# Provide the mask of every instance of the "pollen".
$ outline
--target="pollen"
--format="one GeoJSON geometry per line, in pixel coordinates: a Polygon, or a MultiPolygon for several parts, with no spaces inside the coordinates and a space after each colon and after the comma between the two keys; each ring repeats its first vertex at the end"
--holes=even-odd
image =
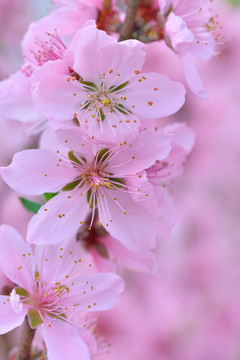
{"type": "Polygon", "coordinates": [[[152,106],[153,104],[152,100],[151,102],[150,100],[148,103],[149,106],[152,106]]]}

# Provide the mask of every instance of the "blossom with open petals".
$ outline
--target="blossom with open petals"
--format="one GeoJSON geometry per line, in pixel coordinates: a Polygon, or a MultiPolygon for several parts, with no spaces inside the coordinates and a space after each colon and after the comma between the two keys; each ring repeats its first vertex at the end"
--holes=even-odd
{"type": "Polygon", "coordinates": [[[217,55],[216,44],[220,44],[219,34],[216,33],[217,22],[215,18],[209,11],[210,0],[158,0],[161,14],[164,18],[165,24],[164,30],[166,43],[178,54],[181,60],[185,76],[189,86],[195,94],[204,99],[208,99],[208,95],[192,60],[195,57],[204,60],[210,59],[213,55],[217,55]]]}
{"type": "Polygon", "coordinates": [[[66,239],[75,234],[84,221],[88,211],[92,212],[89,228],[91,228],[96,210],[98,209],[99,219],[99,226],[105,227],[110,234],[132,251],[143,251],[154,247],[157,233],[154,214],[150,211],[151,205],[146,205],[152,200],[152,188],[147,178],[145,170],[154,164],[156,160],[160,160],[167,157],[171,148],[169,134],[151,129],[142,132],[135,140],[122,142],[117,145],[107,145],[91,142],[83,137],[80,128],[70,128],[63,130],[57,130],[57,136],[61,142],[56,152],[44,149],[25,150],[14,155],[12,164],[1,170],[3,179],[13,188],[28,195],[37,195],[46,192],[60,192],[46,203],[31,220],[28,227],[27,240],[32,243],[56,243],[66,239]]]}
{"type": "Polygon", "coordinates": [[[26,315],[32,328],[41,327],[47,350],[48,360],[65,360],[68,356],[73,360],[90,360],[89,347],[94,348],[92,336],[85,329],[83,323],[76,321],[74,317],[87,311],[101,311],[106,310],[114,306],[123,287],[123,280],[115,274],[81,274],[86,266],[78,251],[72,245],[36,247],[34,253],[15,229],[7,225],[1,225],[0,230],[0,266],[5,275],[15,284],[9,295],[0,295],[0,333],[3,334],[21,325],[26,315]]]}
{"type": "Polygon", "coordinates": [[[130,133],[136,134],[139,127],[141,117],[148,119],[157,118],[169,115],[177,111],[183,104],[185,100],[185,90],[182,84],[170,81],[167,77],[158,74],[141,72],[145,59],[145,49],[146,45],[136,40],[127,40],[119,43],[113,37],[109,36],[103,31],[97,29],[94,24],[88,24],[77,32],[70,46],[64,54],[64,59],[46,63],[33,74],[32,88],[34,105],[41,114],[50,121],[78,120],[80,127],[91,136],[102,140],[119,139],[130,133]]]}

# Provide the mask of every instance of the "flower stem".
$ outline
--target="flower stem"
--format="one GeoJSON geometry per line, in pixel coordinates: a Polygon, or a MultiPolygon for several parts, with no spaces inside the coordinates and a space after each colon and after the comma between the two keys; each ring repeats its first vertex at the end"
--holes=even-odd
{"type": "Polygon", "coordinates": [[[30,356],[31,350],[31,346],[35,332],[35,330],[30,328],[29,324],[28,319],[26,316],[24,322],[22,326],[22,330],[18,347],[17,360],[30,360],[31,358],[31,354],[30,356]]]}
{"type": "Polygon", "coordinates": [[[119,41],[122,41],[131,38],[132,30],[133,32],[134,23],[136,15],[140,2],[140,0],[129,0],[127,9],[126,14],[126,16],[125,20],[122,25],[120,33],[119,41]]]}

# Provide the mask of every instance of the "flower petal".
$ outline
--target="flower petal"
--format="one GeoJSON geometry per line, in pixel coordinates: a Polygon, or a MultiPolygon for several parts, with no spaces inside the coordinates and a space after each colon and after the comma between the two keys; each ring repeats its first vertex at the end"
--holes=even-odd
{"type": "Polygon", "coordinates": [[[108,35],[104,31],[98,30],[94,24],[89,24],[78,31],[74,38],[69,50],[66,53],[65,58],[68,62],[69,66],[73,66],[74,70],[86,80],[95,82],[104,74],[108,74],[111,69],[111,77],[117,77],[119,84],[127,80],[134,75],[134,71],[141,70],[145,59],[145,49],[146,45],[136,40],[127,40],[119,43],[112,37],[108,35]],[[74,59],[73,65],[69,61],[69,59],[74,59]],[[96,63],[95,59],[99,59],[96,63]]]}
{"type": "Polygon", "coordinates": [[[14,283],[22,287],[26,290],[31,290],[34,276],[35,266],[35,261],[31,249],[28,244],[24,241],[20,235],[15,229],[10,226],[6,225],[1,225],[0,228],[0,263],[1,269],[8,278],[14,283]]]}
{"type": "Polygon", "coordinates": [[[73,115],[79,108],[80,101],[74,94],[80,89],[70,81],[67,80],[70,74],[69,68],[65,62],[61,60],[57,60],[55,61],[50,61],[46,63],[41,67],[35,71],[32,77],[32,93],[34,106],[43,116],[50,120],[55,120],[59,121],[70,120],[74,117],[73,115]]]}
{"type": "Polygon", "coordinates": [[[139,116],[146,119],[158,118],[170,115],[176,112],[181,108],[185,101],[185,88],[180,82],[170,81],[166,76],[155,73],[140,73],[137,78],[134,84],[132,84],[130,90],[126,90],[122,92],[126,96],[127,100],[126,102],[132,110],[134,106],[134,113],[139,116]]]}
{"type": "Polygon", "coordinates": [[[58,191],[65,185],[73,181],[77,175],[77,173],[71,165],[69,159],[69,164],[62,161],[61,156],[47,150],[41,149],[32,149],[19,152],[14,155],[12,162],[9,166],[1,169],[1,173],[2,177],[7,184],[14,189],[27,195],[37,195],[46,192],[54,192],[58,191]]]}
{"type": "Polygon", "coordinates": [[[189,58],[188,56],[183,55],[180,57],[182,64],[186,80],[190,88],[193,92],[195,94],[204,100],[206,101],[210,100],[207,92],[197,71],[193,63],[189,58]]]}
{"type": "Polygon", "coordinates": [[[70,192],[64,192],[57,195],[40,208],[38,212],[31,220],[28,225],[27,240],[29,243],[40,244],[55,244],[68,239],[75,234],[80,225],[81,222],[83,222],[88,209],[88,206],[86,198],[86,194],[80,195],[80,191],[79,191],[73,195],[69,195],[70,192]]]}
{"type": "Polygon", "coordinates": [[[47,354],[48,360],[65,360],[68,358],[72,360],[90,360],[90,356],[88,348],[84,341],[80,338],[78,331],[72,326],[60,320],[56,320],[52,322],[51,326],[43,325],[43,336],[47,349],[47,354]]]}
{"type": "Polygon", "coordinates": [[[115,274],[106,273],[104,274],[90,274],[85,276],[81,276],[77,279],[75,281],[74,285],[70,289],[69,295],[67,299],[62,301],[64,306],[72,306],[77,304],[77,309],[85,311],[102,311],[107,310],[115,306],[119,299],[119,295],[123,289],[124,283],[122,278],[115,274]]]}
{"type": "Polygon", "coordinates": [[[123,149],[124,150],[116,152],[112,159],[110,158],[108,165],[108,171],[116,176],[120,176],[123,174],[135,174],[149,167],[155,163],[155,161],[163,159],[167,157],[171,149],[171,145],[170,143],[171,135],[151,129],[141,132],[138,138],[130,144],[122,145],[123,149]]]}
{"type": "Polygon", "coordinates": [[[4,334],[18,327],[22,324],[27,313],[27,309],[23,309],[21,313],[16,313],[13,309],[10,302],[10,297],[8,296],[0,296],[0,335],[4,334]]]}
{"type": "Polygon", "coordinates": [[[155,255],[150,251],[138,252],[134,252],[129,250],[118,241],[110,236],[108,236],[101,239],[101,241],[106,247],[113,255],[113,257],[126,267],[134,270],[150,274],[154,274],[156,272],[157,266],[155,255]]]}
{"type": "Polygon", "coordinates": [[[30,88],[30,77],[25,76],[21,71],[19,71],[6,80],[0,82],[0,100],[1,116],[14,120],[25,122],[32,122],[39,119],[41,116],[36,110],[33,105],[31,93],[30,88]]]}
{"type": "Polygon", "coordinates": [[[105,202],[99,198],[98,202],[99,218],[100,222],[110,234],[110,235],[118,240],[130,250],[140,252],[154,248],[157,234],[156,226],[155,222],[156,220],[154,215],[150,213],[145,203],[137,203],[126,193],[115,190],[104,191],[105,197],[105,202]],[[117,199],[114,201],[114,197],[117,199]]]}

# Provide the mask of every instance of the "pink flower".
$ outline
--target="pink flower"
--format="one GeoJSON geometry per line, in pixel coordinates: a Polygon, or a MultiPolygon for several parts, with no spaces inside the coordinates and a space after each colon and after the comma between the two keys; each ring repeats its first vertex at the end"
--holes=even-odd
{"type": "Polygon", "coordinates": [[[25,62],[20,71],[14,74],[8,79],[0,83],[0,101],[1,113],[4,117],[25,122],[34,122],[40,119],[41,115],[37,112],[32,103],[31,86],[31,77],[35,70],[42,66],[45,62],[62,59],[68,43],[72,38],[74,33],[88,20],[96,17],[96,10],[92,7],[85,8],[81,11],[69,6],[58,9],[50,15],[43,18],[36,22],[30,24],[29,28],[22,41],[22,50],[25,62]]]}
{"type": "Polygon", "coordinates": [[[194,65],[192,61],[192,56],[203,60],[209,60],[213,55],[217,55],[216,46],[219,34],[216,36],[216,22],[214,17],[209,10],[210,1],[198,0],[193,1],[189,0],[158,0],[162,16],[166,19],[165,28],[165,38],[166,42],[180,57],[187,82],[193,92],[200,97],[206,100],[208,99],[208,95],[194,65]]]}
{"type": "Polygon", "coordinates": [[[62,144],[57,150],[57,153],[44,149],[38,150],[25,150],[14,155],[12,165],[2,169],[2,177],[12,188],[29,195],[35,195],[47,192],[61,192],[44,205],[29,223],[27,238],[29,242],[38,244],[47,243],[57,243],[74,235],[82,224],[88,212],[92,212],[89,228],[91,228],[97,208],[99,215],[99,224],[106,228],[111,235],[132,251],[143,251],[155,247],[156,227],[156,215],[151,212],[152,187],[148,181],[145,170],[154,164],[156,160],[160,160],[167,157],[171,148],[169,135],[152,129],[141,132],[138,138],[130,142],[125,141],[117,145],[102,145],[87,141],[82,136],[80,129],[76,128],[71,128],[67,130],[58,130],[57,135],[62,144]]]}
{"type": "Polygon", "coordinates": [[[110,140],[122,138],[131,131],[135,136],[140,123],[140,118],[143,117],[147,119],[156,118],[169,115],[175,112],[183,105],[185,92],[184,88],[180,83],[172,82],[165,76],[151,73],[147,74],[141,72],[145,57],[145,45],[135,40],[129,40],[119,43],[113,38],[91,24],[79,29],[69,48],[64,55],[64,59],[47,63],[34,73],[33,80],[33,99],[35,107],[46,119],[60,122],[66,120],[78,119],[80,126],[89,134],[99,139],[110,140]]]}
{"type": "Polygon", "coordinates": [[[0,295],[0,333],[3,334],[21,325],[26,315],[32,328],[41,326],[49,360],[65,360],[69,355],[71,359],[90,359],[89,350],[87,344],[92,342],[90,334],[86,333],[82,324],[74,321],[74,314],[77,316],[86,311],[101,311],[106,310],[114,306],[123,287],[123,280],[115,274],[96,274],[80,275],[86,265],[81,265],[84,260],[79,257],[79,253],[71,245],[61,246],[36,247],[34,254],[31,248],[27,245],[15,229],[4,224],[0,228],[0,259],[1,269],[8,278],[16,285],[8,296],[0,295]],[[63,343],[60,339],[64,339],[63,343]]]}

